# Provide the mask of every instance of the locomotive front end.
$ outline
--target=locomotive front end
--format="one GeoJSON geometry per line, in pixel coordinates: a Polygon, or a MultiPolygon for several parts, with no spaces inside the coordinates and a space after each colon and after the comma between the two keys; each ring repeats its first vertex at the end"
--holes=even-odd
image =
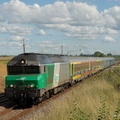
{"type": "Polygon", "coordinates": [[[31,55],[23,54],[14,58],[7,64],[8,76],[6,76],[5,82],[6,86],[5,91],[5,95],[9,98],[11,98],[15,100],[19,103],[29,102],[33,102],[37,100],[41,95],[42,97],[42,87],[43,89],[45,84],[46,78],[46,74],[44,69],[46,68],[42,65],[40,65],[37,59],[37,56],[35,55],[31,55]]]}
{"type": "Polygon", "coordinates": [[[6,86],[5,93],[7,97],[12,98],[18,102],[30,101],[32,102],[36,100],[36,99],[40,97],[41,92],[41,88],[44,86],[44,81],[43,77],[44,75],[35,74],[33,75],[16,75],[18,76],[8,75],[6,78],[6,86]]]}

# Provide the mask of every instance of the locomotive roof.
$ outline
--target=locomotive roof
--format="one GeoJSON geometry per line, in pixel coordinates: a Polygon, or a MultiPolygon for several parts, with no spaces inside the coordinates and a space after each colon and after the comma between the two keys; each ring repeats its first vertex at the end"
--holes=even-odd
{"type": "Polygon", "coordinates": [[[32,53],[24,53],[26,54],[21,54],[15,57],[11,60],[8,62],[8,66],[16,65],[20,66],[18,65],[21,65],[21,61],[25,61],[27,64],[28,65],[38,65],[42,64],[57,63],[68,62],[68,61],[64,56],[55,54],[46,54],[32,53]]]}
{"type": "Polygon", "coordinates": [[[57,63],[61,63],[74,62],[84,62],[91,61],[104,60],[115,59],[113,58],[96,57],[74,57],[66,56],[55,54],[47,54],[31,53],[24,53],[26,54],[21,54],[15,57],[11,60],[8,62],[8,66],[10,66],[17,65],[15,66],[24,65],[29,65],[27,66],[31,65],[35,65],[38,66],[38,65],[40,66],[42,64],[57,63]],[[22,64],[22,61],[26,62],[24,63],[26,64],[22,64]]]}
{"type": "Polygon", "coordinates": [[[68,56],[67,59],[71,62],[82,62],[93,61],[106,60],[113,60],[115,58],[109,57],[72,57],[68,56]]]}

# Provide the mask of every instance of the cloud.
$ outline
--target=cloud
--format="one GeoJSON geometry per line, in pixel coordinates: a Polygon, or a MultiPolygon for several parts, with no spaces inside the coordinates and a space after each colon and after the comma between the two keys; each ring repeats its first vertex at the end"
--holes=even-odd
{"type": "Polygon", "coordinates": [[[113,35],[119,33],[117,31],[110,28],[100,27],[85,26],[76,27],[78,26],[74,27],[74,29],[72,26],[70,30],[65,29],[67,30],[65,34],[67,37],[72,37],[73,39],[73,37],[78,39],[87,40],[95,40],[96,39],[98,35],[113,34],[113,35]]]}
{"type": "Polygon", "coordinates": [[[14,48],[16,48],[16,51],[15,49],[14,52],[17,51],[17,48],[21,48],[20,47],[22,48],[22,41],[21,43],[18,41],[13,41],[9,42],[1,42],[0,44],[1,48],[3,48],[6,52],[6,47],[8,52],[10,51],[7,49],[11,49],[10,50],[14,48]]]}
{"type": "Polygon", "coordinates": [[[11,36],[11,40],[16,41],[17,40],[18,41],[19,40],[23,40],[23,37],[19,36],[11,36]]]}
{"type": "Polygon", "coordinates": [[[15,41],[20,41],[24,39],[24,40],[28,40],[30,39],[20,36],[11,36],[10,40],[15,41]]]}
{"type": "Polygon", "coordinates": [[[80,3],[73,1],[75,2],[65,2],[67,3],[61,2],[56,2],[53,4],[49,4],[41,7],[37,4],[31,5],[27,5],[24,3],[18,0],[11,0],[10,2],[6,2],[2,5],[0,5],[0,11],[2,11],[0,14],[0,16],[4,18],[4,20],[8,22],[9,23],[24,23],[31,24],[29,23],[36,24],[51,24],[49,23],[56,24],[60,24],[64,23],[77,26],[89,25],[93,25],[93,26],[97,24],[98,26],[104,24],[104,20],[102,16],[98,11],[96,6],[92,5],[88,5],[87,3],[80,3]]]}
{"type": "Polygon", "coordinates": [[[33,29],[29,27],[25,27],[22,25],[33,25],[40,28],[39,34],[42,35],[47,35],[45,31],[43,30],[44,28],[48,29],[52,29],[55,31],[60,31],[67,37],[74,37],[77,39],[82,40],[80,39],[89,40],[96,39],[98,35],[103,34],[108,34],[106,35],[113,34],[118,34],[117,30],[120,29],[120,7],[116,6],[101,12],[98,11],[96,6],[94,5],[90,5],[86,3],[78,2],[71,2],[67,1],[67,2],[58,1],[52,4],[48,4],[43,6],[41,6],[37,4],[32,5],[28,5],[23,2],[19,0],[11,0],[11,1],[3,3],[0,7],[0,12],[1,10],[0,17],[0,21],[3,22],[3,21],[9,24],[15,25],[16,24],[20,24],[21,26],[22,27],[18,26],[9,27],[3,26],[0,28],[0,32],[3,33],[8,33],[16,35],[31,35],[33,29]]]}
{"type": "Polygon", "coordinates": [[[107,36],[105,36],[104,41],[109,42],[115,42],[116,40],[111,37],[107,36]]]}
{"type": "Polygon", "coordinates": [[[55,45],[53,43],[45,42],[41,42],[39,45],[39,47],[48,48],[53,48],[54,50],[55,45]],[[48,43],[50,44],[45,44],[48,43]]]}
{"type": "Polygon", "coordinates": [[[68,45],[64,44],[60,45],[62,44],[56,44],[56,42],[48,41],[41,41],[40,43],[35,46],[38,46],[40,50],[40,48],[45,49],[47,48],[48,50],[48,54],[51,50],[53,54],[54,52],[57,53],[58,51],[58,54],[61,50],[61,46],[66,47],[68,45]]]}
{"type": "Polygon", "coordinates": [[[19,42],[9,42],[8,45],[14,47],[21,47],[23,45],[19,42]]]}
{"type": "Polygon", "coordinates": [[[41,35],[46,35],[45,31],[41,29],[41,31],[40,29],[38,34],[41,35]]]}
{"type": "Polygon", "coordinates": [[[32,32],[33,28],[31,27],[25,27],[21,25],[22,26],[15,25],[11,24],[13,25],[7,24],[4,24],[0,25],[0,33],[10,34],[17,35],[32,35],[32,32]]]}
{"type": "Polygon", "coordinates": [[[103,11],[103,14],[102,14],[105,20],[105,22],[107,26],[115,28],[115,29],[119,29],[120,27],[120,6],[115,6],[113,7],[103,11]]]}
{"type": "Polygon", "coordinates": [[[40,43],[45,44],[51,44],[53,42],[49,41],[43,41],[40,43]]]}
{"type": "Polygon", "coordinates": [[[61,46],[63,45],[65,47],[68,45],[64,44],[60,45],[62,44],[56,44],[55,42],[49,41],[41,41],[40,43],[36,45],[36,49],[37,48],[43,52],[41,53],[47,53],[60,54],[61,52],[61,46]]]}

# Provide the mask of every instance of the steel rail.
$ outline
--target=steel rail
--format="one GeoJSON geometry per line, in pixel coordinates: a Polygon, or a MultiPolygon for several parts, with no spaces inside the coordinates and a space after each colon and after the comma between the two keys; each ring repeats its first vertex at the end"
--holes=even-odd
{"type": "Polygon", "coordinates": [[[0,93],[0,98],[5,96],[5,94],[4,93],[0,93]]]}
{"type": "Polygon", "coordinates": [[[1,100],[0,98],[0,103],[6,102],[7,101],[11,99],[7,98],[2,98],[1,100]]]}
{"type": "Polygon", "coordinates": [[[4,102],[9,100],[10,99],[5,96],[5,93],[0,93],[0,103],[4,102]]]}
{"type": "Polygon", "coordinates": [[[14,108],[18,106],[19,105],[15,105],[10,108],[4,110],[0,112],[0,116],[1,116],[8,113],[14,109],[14,108]]]}

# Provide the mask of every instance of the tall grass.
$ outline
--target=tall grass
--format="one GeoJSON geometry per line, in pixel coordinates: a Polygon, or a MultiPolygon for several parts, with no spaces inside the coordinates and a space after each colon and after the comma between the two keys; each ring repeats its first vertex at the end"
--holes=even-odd
{"type": "Polygon", "coordinates": [[[0,60],[0,63],[7,64],[9,61],[10,60],[0,60]]]}
{"type": "Polygon", "coordinates": [[[90,78],[85,80],[78,86],[72,89],[64,94],[60,96],[54,100],[52,100],[42,107],[32,113],[31,118],[31,120],[120,120],[120,94],[119,83],[120,85],[119,69],[108,69],[110,70],[106,70],[90,78]]]}

